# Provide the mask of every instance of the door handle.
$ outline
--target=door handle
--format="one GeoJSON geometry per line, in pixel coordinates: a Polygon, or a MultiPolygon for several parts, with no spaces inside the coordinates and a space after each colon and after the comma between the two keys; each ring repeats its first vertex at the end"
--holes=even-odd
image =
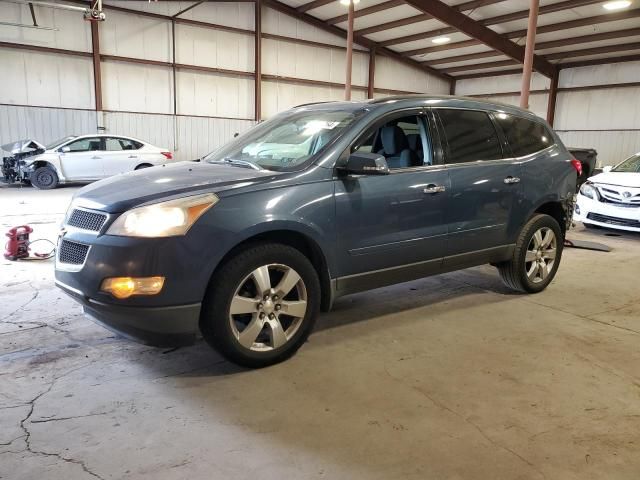
{"type": "Polygon", "coordinates": [[[101,157],[99,156],[92,156],[91,159],[101,159],[101,157]]]}
{"type": "Polygon", "coordinates": [[[429,184],[427,187],[423,189],[423,193],[428,194],[433,194],[442,192],[446,191],[446,187],[442,185],[429,184]]]}
{"type": "Polygon", "coordinates": [[[518,177],[509,176],[505,178],[503,180],[505,184],[515,184],[520,182],[520,178],[518,177]]]}
{"type": "Polygon", "coordinates": [[[131,155],[127,158],[134,159],[138,158],[138,156],[132,155],[131,155]]]}

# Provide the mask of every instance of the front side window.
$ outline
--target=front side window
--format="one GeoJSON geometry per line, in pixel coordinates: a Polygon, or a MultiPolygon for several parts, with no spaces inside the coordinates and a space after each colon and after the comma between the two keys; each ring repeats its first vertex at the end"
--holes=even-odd
{"type": "Polygon", "coordinates": [[[101,150],[101,138],[84,138],[71,143],[65,146],[69,147],[69,152],[78,152],[97,151],[101,150]]]}
{"type": "Polygon", "coordinates": [[[495,116],[506,137],[514,156],[518,157],[528,155],[537,152],[546,148],[553,144],[553,137],[542,124],[523,118],[498,112],[495,116]]]}
{"type": "Polygon", "coordinates": [[[437,109],[442,124],[447,148],[447,163],[461,163],[499,159],[503,158],[500,142],[493,124],[486,112],[457,109],[437,109]]]}
{"type": "Polygon", "coordinates": [[[139,149],[143,145],[138,142],[128,139],[113,137],[107,137],[105,142],[106,150],[109,151],[116,151],[135,150],[139,149]]]}
{"type": "Polygon", "coordinates": [[[636,173],[640,173],[640,153],[629,158],[618,165],[611,171],[617,172],[636,173]]]}
{"type": "Polygon", "coordinates": [[[236,139],[229,144],[207,156],[204,160],[211,163],[226,163],[278,171],[294,170],[312,158],[350,126],[364,111],[334,110],[301,110],[286,112],[262,123],[236,139]]]}
{"type": "Polygon", "coordinates": [[[432,163],[430,147],[425,148],[423,139],[427,138],[427,132],[423,117],[416,115],[408,115],[390,120],[369,134],[360,142],[352,148],[352,152],[359,152],[376,153],[384,156],[390,169],[409,168],[432,163]]]}

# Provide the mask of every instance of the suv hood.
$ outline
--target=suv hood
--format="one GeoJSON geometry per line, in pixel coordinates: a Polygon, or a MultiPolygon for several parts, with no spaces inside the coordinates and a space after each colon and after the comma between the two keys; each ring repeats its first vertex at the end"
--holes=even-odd
{"type": "Polygon", "coordinates": [[[179,162],[121,174],[90,184],[79,190],[72,204],[113,213],[122,212],[144,203],[158,201],[174,196],[195,194],[207,192],[218,192],[241,186],[268,181],[281,173],[265,170],[257,170],[233,166],[203,163],[179,162]]]}
{"type": "Polygon", "coordinates": [[[609,172],[605,173],[602,173],[589,178],[589,182],[613,185],[625,187],[640,188],[640,173],[626,172],[609,172]]]}

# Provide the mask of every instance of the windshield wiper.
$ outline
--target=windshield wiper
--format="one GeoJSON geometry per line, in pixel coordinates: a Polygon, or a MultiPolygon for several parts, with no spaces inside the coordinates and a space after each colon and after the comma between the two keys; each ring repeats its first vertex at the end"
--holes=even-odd
{"type": "Polygon", "coordinates": [[[258,165],[249,161],[237,159],[234,159],[227,157],[222,160],[211,161],[210,163],[222,163],[241,167],[246,168],[251,168],[257,170],[262,170],[262,168],[258,165]]]}

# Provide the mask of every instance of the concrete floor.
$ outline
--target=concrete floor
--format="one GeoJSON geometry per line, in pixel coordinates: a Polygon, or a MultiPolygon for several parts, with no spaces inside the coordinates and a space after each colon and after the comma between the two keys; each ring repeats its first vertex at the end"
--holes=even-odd
{"type": "MultiPolygon", "coordinates": [[[[5,479],[313,479],[638,479],[640,475],[640,310],[638,279],[640,271],[640,235],[606,236],[604,231],[589,234],[578,227],[570,237],[597,239],[613,247],[611,254],[567,249],[558,276],[548,290],[535,296],[514,295],[503,288],[493,267],[481,267],[340,299],[332,313],[323,315],[308,343],[289,362],[259,371],[242,370],[226,362],[202,344],[176,350],[149,348],[118,338],[83,317],[79,306],[53,287],[52,262],[0,262],[0,478],[5,479]]],[[[29,221],[36,229],[35,235],[53,238],[74,187],[47,192],[30,189],[0,188],[0,229],[29,221]]]]}

